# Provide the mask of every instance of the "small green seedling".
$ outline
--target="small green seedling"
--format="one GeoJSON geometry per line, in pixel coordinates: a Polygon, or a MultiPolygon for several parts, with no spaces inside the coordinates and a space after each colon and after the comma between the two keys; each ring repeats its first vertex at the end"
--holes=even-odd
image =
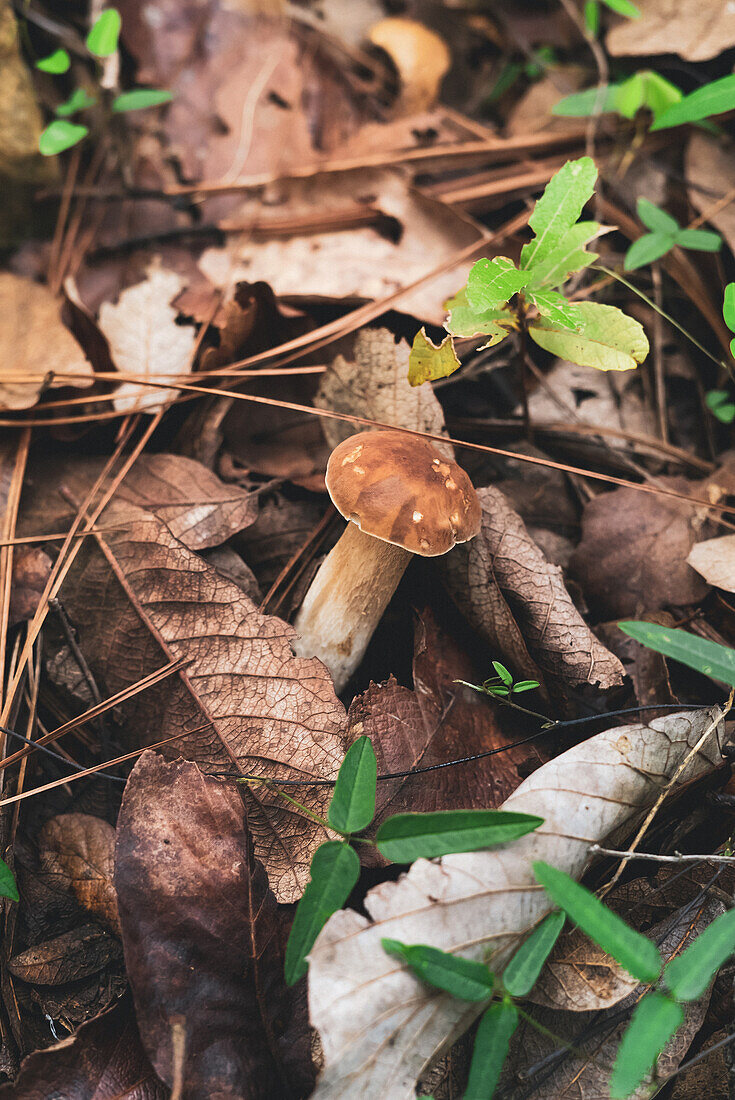
{"type": "Polygon", "coordinates": [[[481,693],[500,698],[506,697],[538,688],[540,684],[535,680],[529,680],[515,681],[509,670],[498,661],[493,661],[492,665],[496,673],[495,677],[489,678],[478,685],[462,680],[454,681],[481,693]]]}
{"type": "Polygon", "coordinates": [[[714,389],[707,392],[705,396],[705,403],[716,419],[725,424],[731,424],[735,419],[735,406],[728,391],[720,389],[714,389]]]}
{"type": "MultiPolygon", "coordinates": [[[[44,129],[39,139],[39,151],[46,156],[56,155],[76,145],[89,133],[89,127],[83,124],[70,121],[70,117],[81,111],[87,110],[100,103],[113,114],[159,106],[171,100],[173,96],[168,91],[140,88],[118,94],[110,99],[105,91],[98,86],[93,94],[82,88],[75,89],[67,100],[58,106],[55,111],[57,117],[44,129]]],[[[101,13],[88,33],[85,44],[96,65],[98,76],[101,71],[100,62],[117,52],[122,17],[116,8],[108,8],[101,13]]],[[[35,64],[42,71],[53,74],[62,74],[68,71],[71,63],[68,53],[60,48],[35,64]]]]}
{"type": "Polygon", "coordinates": [[[566,117],[586,117],[597,114],[613,113],[631,121],[642,111],[649,112],[654,120],[682,99],[682,93],[677,87],[653,70],[640,70],[624,81],[600,87],[596,86],[567,96],[558,101],[552,109],[552,115],[566,117]]]}
{"type": "Polygon", "coordinates": [[[486,337],[483,348],[495,347],[514,330],[527,334],[545,351],[575,363],[606,371],[633,369],[646,358],[649,346],[642,325],[615,307],[591,301],[570,303],[559,289],[573,274],[584,269],[598,257],[586,247],[602,230],[595,221],[579,221],[583,209],[593,194],[598,171],[591,157],[567,162],[551,179],[528,221],[535,236],[521,251],[519,268],[507,257],[479,260],[471,269],[466,286],[445,305],[449,312],[444,326],[450,335],[437,347],[421,329],[415,338],[409,360],[409,382],[414,386],[450,375],[460,366],[453,344],[453,337],[486,337]]]}
{"type": "Polygon", "coordinates": [[[676,220],[668,213],[644,198],[638,198],[637,211],[642,224],[650,231],[632,243],[626,254],[624,265],[626,270],[631,271],[651,263],[664,256],[676,246],[691,250],[713,252],[719,251],[722,245],[722,239],[717,233],[706,230],[681,228],[676,220]]]}

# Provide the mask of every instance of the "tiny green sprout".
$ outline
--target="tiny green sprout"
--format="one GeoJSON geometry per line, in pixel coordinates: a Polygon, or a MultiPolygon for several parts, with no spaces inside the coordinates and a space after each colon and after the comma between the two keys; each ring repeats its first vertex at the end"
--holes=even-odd
{"type": "Polygon", "coordinates": [[[481,693],[500,698],[536,689],[541,685],[537,680],[527,680],[515,681],[509,670],[501,663],[493,660],[492,664],[497,676],[486,679],[480,684],[473,684],[463,680],[454,681],[481,693]]]}
{"type": "Polygon", "coordinates": [[[624,267],[628,271],[632,271],[662,258],[676,246],[691,250],[714,252],[719,251],[722,245],[722,240],[719,234],[706,230],[681,228],[675,218],[643,197],[639,198],[637,205],[638,216],[643,224],[649,231],[632,243],[626,254],[624,267]]]}
{"type": "Polygon", "coordinates": [[[77,88],[66,101],[56,107],[55,112],[59,117],[68,117],[81,110],[87,109],[93,106],[97,101],[95,97],[91,96],[82,88],[77,88]]]}
{"type": "Polygon", "coordinates": [[[719,420],[721,423],[730,424],[735,420],[735,406],[726,390],[714,389],[706,393],[705,398],[705,403],[715,418],[719,420]]]}
{"type": "Polygon", "coordinates": [[[596,86],[564,97],[553,106],[552,115],[566,117],[585,117],[596,114],[613,113],[629,120],[633,119],[642,111],[648,111],[655,121],[668,109],[681,101],[682,93],[677,87],[653,70],[640,70],[622,82],[612,83],[602,87],[596,86]]]}
{"type": "Polygon", "coordinates": [[[35,63],[35,67],[41,71],[51,74],[58,75],[65,73],[69,70],[71,62],[70,56],[66,50],[59,48],[45,58],[40,59],[35,63]]]}

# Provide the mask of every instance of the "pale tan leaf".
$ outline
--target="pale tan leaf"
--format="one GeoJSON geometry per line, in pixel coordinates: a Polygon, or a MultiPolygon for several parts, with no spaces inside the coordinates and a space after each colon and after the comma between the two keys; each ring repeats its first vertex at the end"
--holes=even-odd
{"type": "Polygon", "coordinates": [[[609,32],[606,38],[607,49],[615,56],[633,56],[675,53],[686,60],[694,62],[707,60],[715,57],[735,44],[735,12],[730,0],[707,0],[706,4],[698,0],[635,0],[643,16],[639,19],[625,19],[616,24],[609,32]]]}
{"type": "Polygon", "coordinates": [[[708,223],[720,232],[731,249],[735,248],[735,204],[729,202],[723,205],[720,201],[726,197],[733,187],[735,178],[735,155],[730,147],[710,135],[694,130],[686,147],[685,164],[689,199],[699,214],[705,213],[708,223]]]}
{"type": "MultiPolygon", "coordinates": [[[[116,304],[106,302],[100,307],[99,326],[109,343],[113,361],[120,372],[155,381],[166,382],[169,376],[189,373],[196,339],[193,328],[176,324],[177,313],[170,303],[182,289],[183,283],[179,275],[154,263],[149,269],[145,280],[123,291],[116,304]]],[[[148,388],[127,381],[117,389],[112,399],[118,412],[151,409],[173,399],[178,392],[172,389],[148,388]]]]}
{"type": "MultiPolygon", "coordinates": [[[[318,661],[295,658],[291,649],[293,629],[279,619],[261,614],[240,588],[178,542],[159,518],[136,507],[120,503],[112,506],[105,515],[105,532],[86,543],[62,587],[61,599],[78,632],[79,644],[98,682],[109,695],[134,682],[171,659],[185,658],[189,664],[175,677],[168,678],[151,691],[138,695],[124,711],[133,748],[177,735],[166,754],[176,757],[182,754],[205,770],[252,773],[285,778],[334,778],[342,758],[345,716],[325,667],[318,661]]],[[[243,787],[256,855],[263,862],[278,900],[295,901],[306,882],[312,853],[325,837],[324,830],[262,786],[243,787]]],[[[324,815],[330,796],[329,788],[303,788],[296,796],[313,810],[324,815]]]]}
{"type": "Polygon", "coordinates": [[[728,535],[698,543],[693,546],[687,559],[688,564],[700,574],[705,580],[709,584],[729,592],[735,592],[735,535],[728,535]]]}
{"type": "Polygon", "coordinates": [[[53,879],[55,887],[73,892],[80,904],[93,915],[119,933],[119,922],[116,897],[113,883],[115,830],[109,823],[98,817],[82,813],[69,813],[53,817],[46,822],[39,836],[39,857],[40,869],[44,877],[53,879]]]}
{"type": "Polygon", "coordinates": [[[442,81],[451,65],[451,53],[446,43],[436,32],[421,22],[399,17],[392,17],[381,20],[370,29],[368,37],[373,46],[381,48],[389,55],[398,73],[400,81],[400,93],[394,108],[395,113],[407,115],[427,109],[434,105],[438,97],[442,81]]]}
{"type": "Polygon", "coordinates": [[[22,409],[32,407],[46,386],[58,387],[65,386],[88,387],[92,382],[92,368],[73,336],[61,321],[60,304],[48,288],[23,277],[7,272],[0,272],[0,409],[22,409]],[[36,381],[24,380],[27,375],[36,376],[36,381]],[[58,373],[74,377],[53,377],[58,373]]]}
{"type": "Polygon", "coordinates": [[[532,861],[544,859],[578,878],[587,866],[589,844],[634,825],[681,766],[678,785],[711,771],[720,759],[721,711],[674,714],[645,724],[612,728],[571,749],[534,772],[502,805],[505,810],[539,815],[546,819],[537,831],[506,847],[416,862],[397,882],[386,882],[370,891],[363,902],[368,917],[347,909],[337,912],[327,923],[310,955],[309,992],[312,1023],[320,1033],[326,1065],[314,1098],[324,1100],[408,1100],[422,1070],[469,1026],[482,1007],[460,1002],[423,985],[381,948],[382,937],[427,944],[480,961],[493,951],[492,968],[501,969],[515,945],[551,907],[550,899],[535,882],[532,861]]]}
{"type": "MultiPolygon", "coordinates": [[[[340,354],[335,358],[322,378],[314,402],[317,407],[329,408],[337,412],[363,416],[383,423],[436,434],[446,434],[442,408],[431,387],[412,388],[407,379],[409,349],[404,339],[397,342],[389,329],[362,329],[356,337],[353,355],[349,360],[340,354]]],[[[351,435],[368,427],[343,421],[325,419],[322,426],[327,441],[332,449],[351,435]]]]}

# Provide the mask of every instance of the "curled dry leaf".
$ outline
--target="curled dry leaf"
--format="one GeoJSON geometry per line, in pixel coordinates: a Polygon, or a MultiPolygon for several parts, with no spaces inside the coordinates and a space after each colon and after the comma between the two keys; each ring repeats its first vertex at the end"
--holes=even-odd
{"type": "Polygon", "coordinates": [[[46,387],[86,387],[92,384],[92,368],[79,345],[61,320],[59,301],[48,288],[23,277],[7,272],[0,272],[0,409],[23,409],[32,407],[46,387]]]}
{"type": "Polygon", "coordinates": [[[632,56],[675,53],[686,60],[696,62],[713,58],[735,44],[735,13],[729,0],[709,0],[705,5],[698,0],[636,0],[636,5],[641,12],[641,18],[634,20],[627,19],[619,21],[609,32],[606,39],[607,49],[615,56],[632,56]]]}
{"type": "MultiPolygon", "coordinates": [[[[190,374],[195,344],[195,333],[192,327],[176,325],[177,313],[170,303],[182,289],[183,282],[177,273],[154,263],[148,270],[146,280],[122,291],[116,304],[104,302],[99,311],[99,327],[108,341],[113,361],[120,372],[156,382],[166,383],[172,376],[190,374]]],[[[152,410],[175,398],[178,392],[174,389],[153,388],[126,381],[115,391],[112,400],[117,412],[152,410]]]]}
{"type": "Polygon", "coordinates": [[[115,931],[119,932],[117,905],[113,882],[115,829],[100,817],[82,813],[68,813],[49,818],[39,834],[39,868],[46,881],[51,880],[55,888],[66,889],[74,894],[81,906],[115,931]]]}
{"type": "Polygon", "coordinates": [[[155,1075],[141,1044],[131,1003],[128,997],[124,997],[111,1009],[85,1024],[74,1034],[51,1047],[32,1054],[23,1062],[19,1076],[14,1083],[0,1086],[0,1100],[47,1100],[54,1095],[67,1100],[101,1100],[108,1097],[129,1100],[167,1100],[170,1092],[155,1075]]]}
{"type": "MultiPolygon", "coordinates": [[[[133,747],[177,736],[166,752],[182,754],[208,768],[285,778],[334,778],[342,758],[345,715],[326,670],[319,661],[294,658],[291,648],[292,628],[279,619],[261,614],[240,589],[176,540],[160,519],[131,505],[115,504],[106,513],[105,531],[86,542],[62,588],[61,599],[78,632],[78,641],[96,679],[110,694],[130,685],[171,659],[186,658],[186,668],[123,706],[133,747]]],[[[254,784],[247,787],[248,818],[258,858],[264,863],[278,900],[291,901],[300,896],[314,849],[325,839],[323,830],[264,787],[254,784]]],[[[306,789],[302,799],[313,811],[324,814],[329,798],[328,787],[306,789]]]]}
{"type": "MultiPolygon", "coordinates": [[[[154,513],[167,525],[174,536],[190,549],[198,551],[221,544],[256,520],[258,513],[257,497],[234,484],[226,484],[202,464],[184,456],[163,453],[140,456],[115,492],[115,500],[128,502],[154,513]]],[[[18,531],[25,536],[66,531],[77,513],[72,501],[81,502],[105,467],[105,456],[60,456],[51,463],[45,457],[30,463],[24,486],[18,531]]],[[[103,514],[100,524],[104,526],[106,521],[103,514]]]]}
{"type": "MultiPolygon", "coordinates": [[[[407,374],[410,349],[403,338],[397,342],[389,329],[362,329],[356,337],[353,355],[349,360],[340,354],[335,358],[322,378],[313,403],[318,407],[368,418],[383,423],[436,434],[446,434],[443,411],[431,387],[413,388],[408,381],[407,374]]],[[[325,419],[321,425],[328,443],[333,448],[350,436],[369,427],[344,421],[325,419]]]]}
{"type": "Polygon", "coordinates": [[[128,780],[118,821],[115,872],[127,967],[143,1041],[157,1073],[171,1086],[174,1078],[173,1027],[178,1021],[185,1036],[184,1077],[187,1097],[263,1097],[301,1095],[311,1083],[309,1031],[304,994],[286,989],[282,977],[284,937],[277,906],[262,866],[253,858],[242,799],[235,785],[204,776],[193,763],[164,761],[151,751],[142,755],[128,780]]]}
{"type": "Polygon", "coordinates": [[[480,961],[492,949],[492,968],[501,968],[518,942],[551,908],[550,899],[534,880],[532,862],[544,859],[578,878],[588,862],[589,844],[632,826],[686,760],[678,785],[710,772],[720,760],[721,711],[713,710],[675,714],[651,722],[610,729],[571,749],[534,772],[503,805],[504,810],[537,814],[545,819],[539,830],[506,847],[416,862],[397,882],[386,882],[370,891],[364,901],[367,917],[350,910],[339,910],[327,923],[310,955],[309,990],[311,1020],[320,1032],[326,1066],[315,1093],[317,1100],[408,1100],[422,1069],[470,1025],[482,1007],[461,1003],[420,983],[381,948],[382,937],[427,944],[480,961]]]}
{"type": "Polygon", "coordinates": [[[443,577],[451,595],[472,626],[486,639],[494,652],[508,660],[516,675],[538,679],[553,692],[563,685],[572,686],[589,683],[608,688],[622,681],[623,670],[620,663],[591,632],[574,605],[566,589],[560,568],[548,562],[503,494],[492,486],[478,490],[482,508],[482,527],[479,535],[469,543],[457,547],[439,562],[443,577]]]}
{"type": "Polygon", "coordinates": [[[10,959],[8,969],[13,976],[31,984],[58,986],[83,979],[97,973],[121,957],[122,952],[118,940],[97,925],[88,924],[74,929],[44,942],[28,948],[10,959]]]}
{"type": "Polygon", "coordinates": [[[28,546],[19,546],[14,549],[11,586],[10,609],[10,625],[33,618],[52,568],[52,560],[40,547],[28,546]]]}
{"type": "MultiPolygon", "coordinates": [[[[687,562],[688,555],[696,540],[701,524],[695,505],[676,499],[630,489],[619,489],[598,496],[586,504],[582,520],[582,538],[570,562],[571,572],[579,582],[591,607],[600,618],[619,618],[659,610],[667,605],[684,605],[700,601],[706,593],[706,586],[687,562]]],[[[680,492],[694,492],[695,484],[683,478],[661,478],[661,483],[680,492]]]]}
{"type": "Polygon", "coordinates": [[[692,548],[687,559],[688,564],[700,574],[708,584],[729,592],[735,592],[735,535],[728,535],[695,544],[692,548]]]}

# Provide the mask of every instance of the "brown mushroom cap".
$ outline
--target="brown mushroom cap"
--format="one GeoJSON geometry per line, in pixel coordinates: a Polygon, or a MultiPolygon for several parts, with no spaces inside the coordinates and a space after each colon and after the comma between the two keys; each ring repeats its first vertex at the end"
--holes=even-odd
{"type": "Polygon", "coordinates": [[[326,485],[335,506],[346,519],[356,523],[364,533],[422,556],[437,556],[448,552],[455,544],[473,538],[480,529],[481,510],[479,501],[468,475],[455,463],[437,452],[428,440],[394,431],[369,431],[347,438],[332,452],[327,466],[326,485]]]}

